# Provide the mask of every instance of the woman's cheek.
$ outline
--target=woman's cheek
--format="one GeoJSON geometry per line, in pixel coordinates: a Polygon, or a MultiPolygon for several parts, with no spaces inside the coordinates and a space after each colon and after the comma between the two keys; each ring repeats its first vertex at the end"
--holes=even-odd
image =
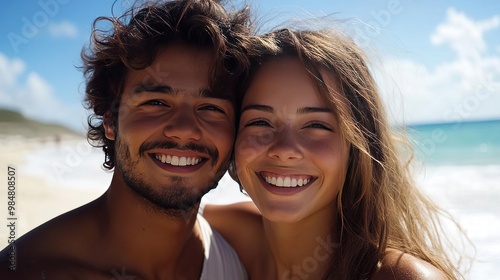
{"type": "Polygon", "coordinates": [[[238,136],[236,141],[235,150],[236,160],[238,161],[242,159],[254,158],[255,157],[262,152],[263,149],[273,140],[274,136],[272,132],[268,131],[260,130],[261,131],[256,131],[240,132],[238,136]]]}

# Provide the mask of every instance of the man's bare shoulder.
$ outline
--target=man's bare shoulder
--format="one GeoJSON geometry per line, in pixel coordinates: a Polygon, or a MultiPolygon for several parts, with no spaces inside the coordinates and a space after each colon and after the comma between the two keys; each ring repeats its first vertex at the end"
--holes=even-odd
{"type": "Polygon", "coordinates": [[[443,280],[447,279],[444,273],[436,267],[425,261],[409,254],[404,253],[398,250],[388,249],[383,259],[380,267],[374,274],[371,279],[374,280],[388,280],[392,279],[405,280],[443,280]]]}
{"type": "Polygon", "coordinates": [[[85,279],[108,280],[114,275],[113,272],[117,273],[120,275],[118,270],[112,271],[105,271],[93,266],[89,266],[86,264],[75,259],[66,259],[61,256],[52,258],[48,257],[44,259],[34,259],[17,264],[15,268],[10,267],[10,264],[0,268],[0,279],[5,280],[23,280],[27,279],[54,280],[79,279],[85,279]]]}
{"type": "Polygon", "coordinates": [[[91,236],[92,226],[91,218],[93,214],[91,204],[86,205],[63,214],[41,225],[22,236],[13,243],[3,249],[0,253],[0,262],[5,266],[0,268],[0,279],[31,279],[59,279],[56,277],[47,278],[44,274],[54,270],[53,274],[58,271],[58,267],[75,270],[82,261],[89,250],[89,237],[91,236]]]}

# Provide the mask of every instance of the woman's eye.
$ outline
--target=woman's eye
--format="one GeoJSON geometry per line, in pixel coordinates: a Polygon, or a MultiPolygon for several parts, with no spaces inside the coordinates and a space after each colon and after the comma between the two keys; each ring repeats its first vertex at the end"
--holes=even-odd
{"type": "Polygon", "coordinates": [[[307,124],[306,128],[321,129],[327,130],[329,131],[333,131],[333,129],[332,129],[328,126],[324,124],[320,123],[312,123],[308,125],[307,124]]]}
{"type": "Polygon", "coordinates": [[[246,124],[245,126],[271,126],[267,121],[263,120],[255,120],[253,121],[252,121],[246,124]]]}

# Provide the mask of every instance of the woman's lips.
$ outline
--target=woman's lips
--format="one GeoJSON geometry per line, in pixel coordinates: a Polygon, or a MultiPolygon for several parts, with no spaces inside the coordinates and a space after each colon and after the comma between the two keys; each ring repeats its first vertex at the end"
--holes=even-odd
{"type": "Polygon", "coordinates": [[[318,178],[310,175],[279,174],[277,173],[265,172],[264,171],[257,174],[263,185],[271,192],[277,194],[292,194],[297,193],[305,189],[313,183],[316,179],[318,178]]]}

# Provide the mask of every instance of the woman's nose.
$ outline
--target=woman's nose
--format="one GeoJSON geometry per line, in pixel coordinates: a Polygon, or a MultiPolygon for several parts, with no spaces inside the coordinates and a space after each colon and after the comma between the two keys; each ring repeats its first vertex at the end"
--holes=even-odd
{"type": "Polygon", "coordinates": [[[301,159],[303,155],[298,145],[296,138],[293,134],[289,129],[282,129],[274,134],[274,138],[271,142],[268,151],[268,157],[276,159],[283,161],[290,160],[296,160],[301,159]]]}

